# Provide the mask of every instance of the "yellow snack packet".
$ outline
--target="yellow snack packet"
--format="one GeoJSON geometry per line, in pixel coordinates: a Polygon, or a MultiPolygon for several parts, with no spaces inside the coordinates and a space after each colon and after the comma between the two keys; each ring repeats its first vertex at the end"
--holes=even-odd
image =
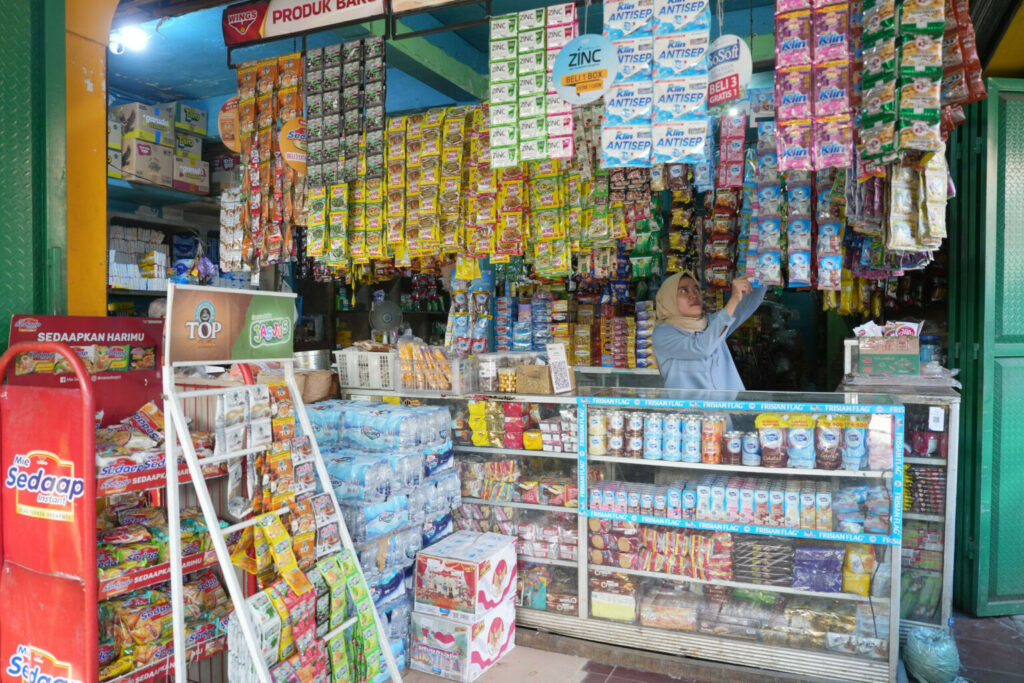
{"type": "Polygon", "coordinates": [[[259,518],[258,525],[265,535],[270,548],[270,552],[281,576],[289,586],[296,594],[301,595],[309,591],[312,587],[308,580],[299,568],[293,550],[291,537],[276,513],[267,513],[259,518]]]}

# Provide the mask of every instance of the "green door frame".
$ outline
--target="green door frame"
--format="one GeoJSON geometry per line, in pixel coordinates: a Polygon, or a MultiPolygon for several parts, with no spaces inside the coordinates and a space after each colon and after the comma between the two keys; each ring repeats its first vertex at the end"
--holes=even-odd
{"type": "Polygon", "coordinates": [[[1024,130],[1024,80],[989,79],[987,101],[971,106],[967,123],[950,139],[951,165],[959,197],[950,204],[951,250],[955,257],[950,285],[950,332],[954,362],[960,368],[963,391],[959,469],[955,600],[959,607],[980,616],[1024,613],[1024,538],[1019,531],[1019,520],[1024,514],[1024,498],[1017,493],[1024,482],[1019,453],[1024,447],[1024,296],[1024,268],[1019,267],[1024,250],[1024,223],[1016,214],[1024,197],[1024,130]]]}

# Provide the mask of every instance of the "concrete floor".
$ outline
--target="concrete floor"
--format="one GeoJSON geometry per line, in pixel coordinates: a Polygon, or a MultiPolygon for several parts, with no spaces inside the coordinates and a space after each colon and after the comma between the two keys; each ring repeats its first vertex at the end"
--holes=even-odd
{"type": "MultiPolygon", "coordinates": [[[[756,676],[749,676],[727,665],[705,662],[689,661],[686,670],[693,678],[639,670],[600,662],[584,657],[517,645],[507,656],[477,680],[481,683],[700,683],[707,681],[758,681],[800,680],[799,678],[765,672],[756,676]]],[[[975,618],[959,614],[954,617],[953,631],[961,660],[961,677],[971,683],[1024,683],[1024,615],[1015,617],[975,618]]],[[[680,660],[650,653],[636,653],[640,657],[629,657],[628,661],[635,666],[643,666],[644,654],[650,654],[650,665],[643,668],[665,670],[665,659],[674,659],[677,670],[680,660]]],[[[443,679],[422,672],[410,671],[402,678],[408,683],[437,683],[443,679]]],[[[535,641],[543,645],[560,645],[567,649],[565,640],[560,643],[535,641]]],[[[613,660],[621,661],[621,653],[608,653],[613,660]]],[[[587,643],[584,647],[590,653],[592,644],[587,643]]],[[[525,628],[522,635],[529,637],[525,628]]]]}

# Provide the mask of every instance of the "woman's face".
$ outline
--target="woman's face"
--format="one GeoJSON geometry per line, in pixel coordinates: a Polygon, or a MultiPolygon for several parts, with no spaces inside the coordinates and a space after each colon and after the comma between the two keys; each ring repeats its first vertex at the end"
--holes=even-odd
{"type": "Polygon", "coordinates": [[[677,307],[680,314],[689,317],[700,317],[702,314],[702,295],[698,283],[692,278],[688,277],[680,278],[677,294],[677,307]]]}

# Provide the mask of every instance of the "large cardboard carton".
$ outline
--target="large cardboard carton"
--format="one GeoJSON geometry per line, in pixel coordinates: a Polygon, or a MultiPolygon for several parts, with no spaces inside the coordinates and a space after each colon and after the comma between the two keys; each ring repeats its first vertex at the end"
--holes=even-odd
{"type": "Polygon", "coordinates": [[[123,141],[134,139],[170,146],[174,144],[174,132],[173,107],[169,108],[165,105],[148,105],[140,103],[133,103],[117,107],[118,116],[122,127],[122,137],[123,141]]]}
{"type": "Polygon", "coordinates": [[[415,611],[440,616],[464,623],[476,622],[488,611],[500,605],[514,595],[517,581],[516,538],[498,534],[460,531],[417,554],[415,582],[415,611]]]}
{"type": "Polygon", "coordinates": [[[471,623],[465,623],[442,617],[413,612],[410,654],[410,668],[464,683],[470,683],[478,678],[514,647],[515,635],[515,604],[513,599],[509,599],[471,623]]]}
{"type": "Polygon", "coordinates": [[[163,187],[171,187],[174,169],[174,154],[172,148],[134,138],[124,140],[121,160],[122,176],[125,180],[155,185],[163,187]]]}
{"type": "Polygon", "coordinates": [[[122,178],[122,160],[121,162],[122,153],[120,149],[116,149],[118,150],[107,148],[107,173],[108,177],[120,179],[122,178]]]}
{"type": "Polygon", "coordinates": [[[199,194],[209,194],[209,163],[178,155],[174,155],[173,168],[173,177],[172,188],[199,194]]]}
{"type": "Polygon", "coordinates": [[[210,191],[219,192],[229,188],[238,187],[241,183],[241,160],[240,155],[232,153],[213,156],[207,159],[210,164],[210,191]]]}
{"type": "Polygon", "coordinates": [[[203,155],[203,146],[202,139],[197,136],[179,132],[175,136],[175,154],[183,156],[198,161],[202,161],[203,155]]]}
{"type": "Polygon", "coordinates": [[[120,153],[122,146],[122,125],[119,120],[112,118],[107,118],[107,148],[116,150],[120,153]]]}
{"type": "Polygon", "coordinates": [[[174,122],[174,126],[178,131],[188,133],[200,136],[206,136],[208,131],[208,113],[202,109],[180,102],[175,102],[164,105],[173,111],[174,122]]]}

